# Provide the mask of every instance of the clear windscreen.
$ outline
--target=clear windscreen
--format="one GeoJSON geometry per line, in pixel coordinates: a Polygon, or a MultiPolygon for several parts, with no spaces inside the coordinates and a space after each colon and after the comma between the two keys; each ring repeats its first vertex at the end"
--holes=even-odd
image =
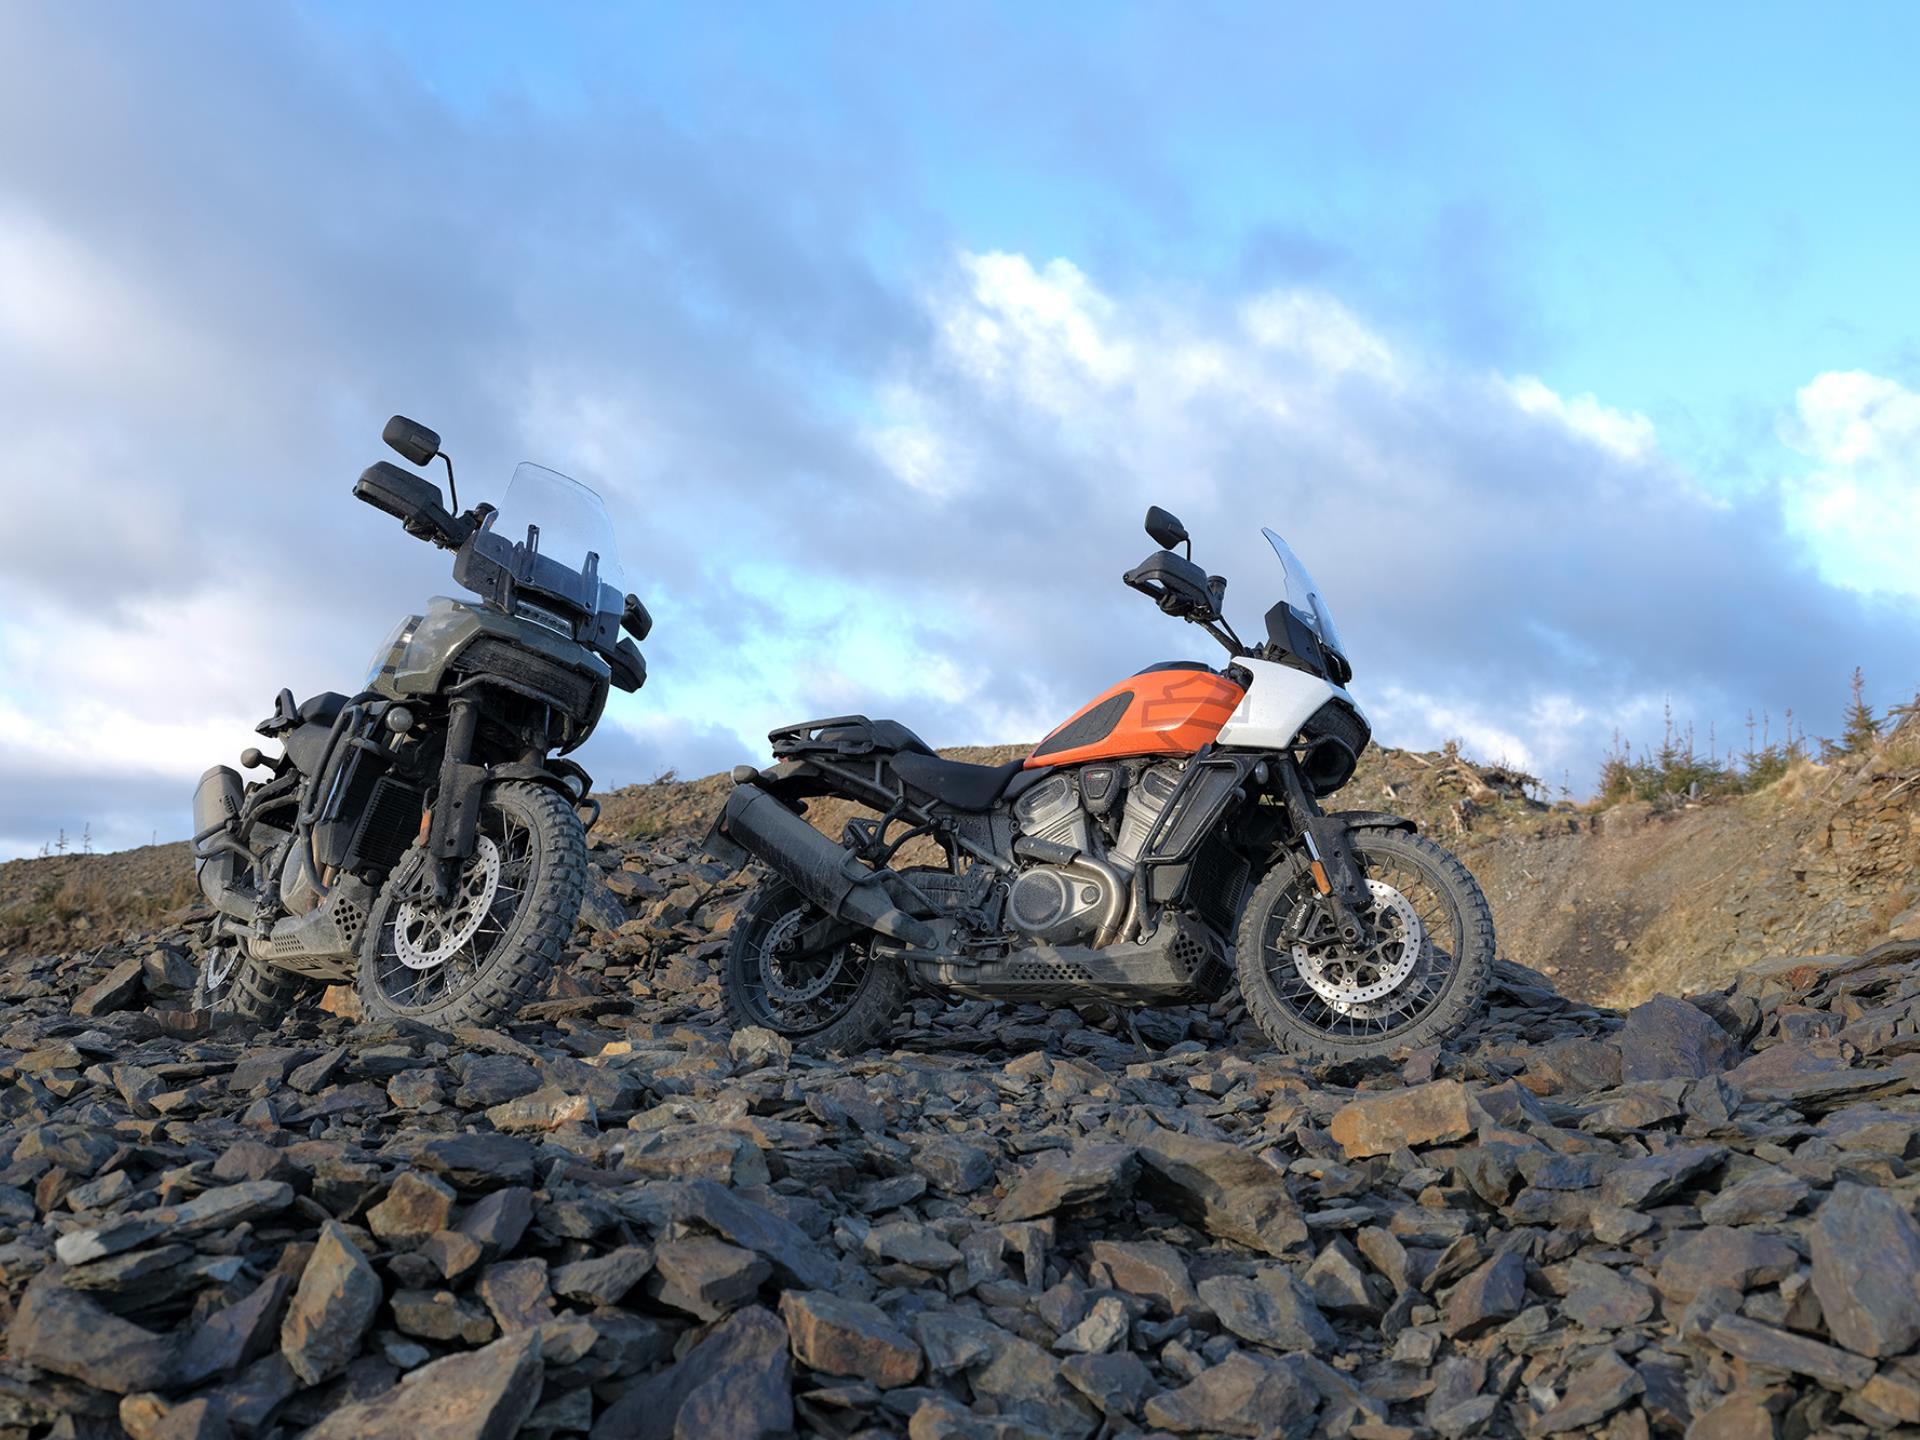
{"type": "Polygon", "coordinates": [[[1345,652],[1329,609],[1309,571],[1283,539],[1272,529],[1263,527],[1262,532],[1280,561],[1284,576],[1284,598],[1327,648],[1344,656],[1345,652]]]}
{"type": "Polygon", "coordinates": [[[620,591],[625,588],[614,530],[600,495],[564,474],[525,461],[517,467],[498,506],[490,528],[494,534],[516,545],[528,545],[530,526],[538,529],[533,546],[539,555],[578,573],[584,570],[588,554],[598,555],[599,582],[620,591]]]}

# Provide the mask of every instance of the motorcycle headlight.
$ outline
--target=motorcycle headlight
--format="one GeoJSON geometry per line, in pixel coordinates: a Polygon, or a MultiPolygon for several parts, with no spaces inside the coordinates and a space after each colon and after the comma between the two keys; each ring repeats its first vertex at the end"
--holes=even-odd
{"type": "Polygon", "coordinates": [[[420,621],[419,616],[408,616],[398,623],[375,653],[361,689],[370,688],[386,668],[396,649],[403,647],[410,642],[420,621]]]}
{"type": "Polygon", "coordinates": [[[514,614],[555,632],[569,639],[573,639],[575,634],[573,621],[565,615],[524,598],[517,598],[514,604],[514,614]]]}

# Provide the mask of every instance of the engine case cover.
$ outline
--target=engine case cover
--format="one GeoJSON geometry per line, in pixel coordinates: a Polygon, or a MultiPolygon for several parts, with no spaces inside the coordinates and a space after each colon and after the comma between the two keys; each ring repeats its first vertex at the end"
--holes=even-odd
{"type": "Polygon", "coordinates": [[[1057,943],[1083,938],[1092,934],[1103,895],[1102,887],[1091,878],[1055,866],[1037,866],[1020,873],[1008,892],[1006,908],[1007,924],[1025,936],[1057,943]]]}

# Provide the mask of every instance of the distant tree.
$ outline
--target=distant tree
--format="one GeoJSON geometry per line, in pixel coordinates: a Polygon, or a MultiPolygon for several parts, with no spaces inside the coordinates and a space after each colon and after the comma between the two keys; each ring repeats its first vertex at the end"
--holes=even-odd
{"type": "Polygon", "coordinates": [[[84,824],[82,840],[83,853],[91,855],[92,851],[90,821],[84,824]]]}
{"type": "Polygon", "coordinates": [[[55,843],[55,849],[58,854],[65,855],[69,843],[63,827],[58,833],[55,843]]]}
{"type": "Polygon", "coordinates": [[[1862,668],[1856,667],[1851,677],[1850,700],[1845,711],[1841,745],[1845,752],[1856,754],[1865,752],[1880,738],[1882,724],[1864,698],[1864,682],[1862,668]]]}

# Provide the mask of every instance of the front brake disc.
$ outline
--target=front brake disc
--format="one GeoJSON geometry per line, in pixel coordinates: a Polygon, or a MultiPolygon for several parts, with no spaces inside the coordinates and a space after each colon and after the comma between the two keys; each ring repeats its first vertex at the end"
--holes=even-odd
{"type": "Polygon", "coordinates": [[[464,865],[457,888],[444,907],[422,897],[411,898],[399,905],[394,922],[395,953],[400,962],[411,970],[425,971],[443,964],[471,940],[487,916],[499,886],[501,865],[499,850],[490,837],[479,836],[474,853],[464,865]]]}
{"type": "Polygon", "coordinates": [[[1353,1019],[1374,1020],[1392,1013],[1391,997],[1412,975],[1427,945],[1423,925],[1407,898],[1382,880],[1368,879],[1374,943],[1364,951],[1326,940],[1314,944],[1304,939],[1292,944],[1290,954],[1301,979],[1336,1013],[1353,1019]]]}

